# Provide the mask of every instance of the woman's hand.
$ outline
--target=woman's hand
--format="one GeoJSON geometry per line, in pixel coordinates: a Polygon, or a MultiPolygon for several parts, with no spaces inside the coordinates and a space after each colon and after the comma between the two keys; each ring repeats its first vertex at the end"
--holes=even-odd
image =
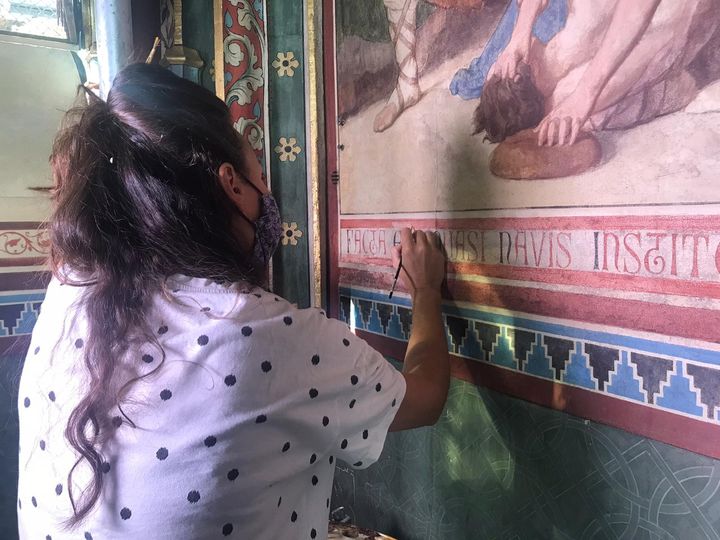
{"type": "Polygon", "coordinates": [[[438,234],[418,230],[413,232],[408,228],[404,228],[401,232],[401,245],[394,248],[393,253],[393,263],[396,268],[402,259],[401,279],[414,298],[417,292],[421,290],[429,290],[439,292],[445,276],[445,257],[438,234]]]}

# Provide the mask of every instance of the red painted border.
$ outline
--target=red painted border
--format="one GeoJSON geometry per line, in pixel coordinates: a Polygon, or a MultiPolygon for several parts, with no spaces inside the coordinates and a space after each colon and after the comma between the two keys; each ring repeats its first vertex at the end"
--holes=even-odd
{"type": "MultiPolygon", "coordinates": [[[[564,320],[597,324],[699,340],[720,344],[720,310],[673,306],[665,304],[651,304],[641,301],[531,288],[455,280],[449,280],[444,295],[445,300],[467,302],[480,306],[492,306],[516,312],[556,317],[561,313],[564,320]]],[[[389,291],[394,277],[389,273],[341,268],[341,280],[344,286],[358,286],[389,291]]],[[[405,292],[400,284],[396,289],[405,292]]]]}
{"type": "MultiPolygon", "coordinates": [[[[702,454],[720,460],[720,428],[706,422],[579,388],[538,378],[483,362],[469,360],[450,354],[451,373],[453,377],[537,404],[558,410],[702,454]]],[[[402,360],[405,354],[407,343],[359,330],[357,334],[375,348],[392,358],[402,360]]]]}
{"type": "Polygon", "coordinates": [[[25,356],[30,345],[31,339],[31,334],[23,334],[25,335],[14,336],[0,337],[0,357],[13,356],[25,356]]]}
{"type": "Polygon", "coordinates": [[[334,0],[323,0],[322,6],[323,12],[322,21],[323,51],[324,100],[325,126],[326,176],[327,217],[325,222],[327,233],[326,241],[328,258],[327,281],[327,313],[334,318],[339,318],[339,286],[340,280],[339,257],[339,214],[340,210],[338,185],[333,183],[333,173],[338,173],[338,154],[337,113],[335,67],[335,27],[334,0]]]}
{"type": "Polygon", "coordinates": [[[0,268],[14,267],[23,266],[36,266],[40,267],[44,266],[47,261],[47,257],[20,257],[16,258],[0,258],[0,268]]]}
{"type": "Polygon", "coordinates": [[[9,231],[18,230],[33,230],[40,229],[45,225],[40,222],[0,222],[0,233],[9,231]]]}
{"type": "Polygon", "coordinates": [[[0,291],[16,291],[46,289],[52,276],[50,272],[46,271],[40,271],[36,272],[18,272],[0,273],[0,291]]]}
{"type": "MultiPolygon", "coordinates": [[[[720,282],[694,281],[685,279],[653,278],[628,274],[616,274],[602,271],[570,270],[551,268],[540,269],[507,265],[468,263],[448,263],[447,268],[448,273],[482,276],[510,280],[530,281],[540,283],[559,284],[662,294],[709,298],[720,298],[720,282]]],[[[391,259],[387,258],[362,257],[344,255],[340,264],[370,265],[392,269],[391,259]]]]}
{"type": "Polygon", "coordinates": [[[543,230],[588,229],[597,228],[603,230],[613,229],[668,230],[676,230],[680,232],[707,232],[720,229],[720,216],[716,215],[671,216],[663,215],[597,216],[518,217],[476,218],[394,218],[382,215],[377,218],[341,218],[342,228],[394,228],[412,226],[418,229],[460,229],[501,230],[510,229],[543,230]]]}

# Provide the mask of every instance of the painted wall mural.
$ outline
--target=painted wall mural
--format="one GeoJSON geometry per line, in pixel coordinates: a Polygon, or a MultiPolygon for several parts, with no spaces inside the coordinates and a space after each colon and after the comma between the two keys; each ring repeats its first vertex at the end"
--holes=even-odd
{"type": "Polygon", "coordinates": [[[520,397],[720,458],[720,182],[720,13],[715,0],[600,0],[335,0],[338,134],[339,216],[335,246],[340,278],[339,315],[385,352],[398,358],[404,350],[410,323],[408,296],[387,297],[393,277],[391,251],[403,226],[439,231],[449,256],[449,272],[444,308],[455,375],[520,397]]]}
{"type": "Polygon", "coordinates": [[[266,46],[266,36],[262,1],[223,0],[222,4],[225,99],[235,120],[235,127],[251,144],[261,162],[265,165],[265,104],[266,94],[264,65],[267,57],[266,46]]]}

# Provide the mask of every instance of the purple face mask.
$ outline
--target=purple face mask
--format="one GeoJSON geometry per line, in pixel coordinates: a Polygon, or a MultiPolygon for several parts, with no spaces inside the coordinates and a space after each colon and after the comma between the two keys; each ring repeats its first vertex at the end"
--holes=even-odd
{"type": "Polygon", "coordinates": [[[281,238],[283,231],[279,209],[275,200],[271,193],[261,194],[261,210],[260,215],[253,225],[255,229],[254,254],[255,259],[263,266],[267,266],[276,250],[281,238]]]}

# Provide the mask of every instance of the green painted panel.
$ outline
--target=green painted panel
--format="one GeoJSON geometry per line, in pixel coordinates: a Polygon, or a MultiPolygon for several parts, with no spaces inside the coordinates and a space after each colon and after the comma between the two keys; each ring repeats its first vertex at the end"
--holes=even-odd
{"type": "Polygon", "coordinates": [[[278,202],[287,235],[274,259],[273,285],[276,292],[302,307],[310,305],[310,290],[307,177],[307,149],[305,133],[306,118],[305,101],[303,18],[303,3],[288,0],[268,3],[268,56],[269,119],[268,142],[270,149],[270,168],[273,192],[278,202]]]}
{"type": "Polygon", "coordinates": [[[380,461],[365,471],[354,471],[344,464],[337,468],[332,509],[342,506],[356,523],[376,529],[403,540],[460,539],[503,539],[522,540],[559,539],[668,539],[687,540],[714,539],[720,537],[720,462],[657,442],[521,401],[460,381],[453,381],[445,414],[435,427],[390,434],[380,461]]]}
{"type": "Polygon", "coordinates": [[[185,0],[182,6],[183,16],[183,42],[185,46],[197,50],[205,64],[201,71],[200,77],[202,85],[215,93],[215,83],[213,75],[214,69],[214,13],[212,0],[185,0]]]}

